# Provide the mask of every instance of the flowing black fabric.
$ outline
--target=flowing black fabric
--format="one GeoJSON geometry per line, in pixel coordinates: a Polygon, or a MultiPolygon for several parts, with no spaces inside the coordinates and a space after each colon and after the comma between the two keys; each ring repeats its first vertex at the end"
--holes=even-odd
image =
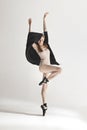
{"type": "MultiPolygon", "coordinates": [[[[26,58],[28,61],[29,62],[35,65],[39,65],[40,63],[40,57],[39,56],[32,46],[33,43],[36,43],[37,44],[40,39],[42,35],[42,33],[33,32],[29,32],[27,38],[26,48],[25,52],[26,58]]],[[[46,32],[44,32],[45,39],[44,44],[45,42],[48,46],[49,51],[50,49],[50,63],[52,64],[59,65],[59,64],[56,60],[52,50],[48,42],[48,33],[46,32]]]]}

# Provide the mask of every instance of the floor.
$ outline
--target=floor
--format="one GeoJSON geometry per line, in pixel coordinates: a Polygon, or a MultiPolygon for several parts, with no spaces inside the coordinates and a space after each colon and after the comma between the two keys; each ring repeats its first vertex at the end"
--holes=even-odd
{"type": "Polygon", "coordinates": [[[38,105],[36,106],[33,105],[32,109],[19,111],[15,111],[15,110],[13,111],[9,109],[7,111],[6,109],[0,110],[0,130],[62,130],[60,129],[65,130],[78,130],[76,129],[83,130],[87,130],[87,120],[81,116],[82,115],[78,112],[70,109],[58,108],[49,107],[47,111],[46,116],[43,117],[42,115],[42,111],[38,105]]]}

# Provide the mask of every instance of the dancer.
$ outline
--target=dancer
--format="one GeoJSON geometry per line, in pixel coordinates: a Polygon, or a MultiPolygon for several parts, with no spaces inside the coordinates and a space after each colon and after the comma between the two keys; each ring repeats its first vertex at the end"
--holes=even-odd
{"type": "Polygon", "coordinates": [[[61,73],[61,67],[51,65],[54,64],[59,65],[58,61],[57,63],[55,57],[49,45],[48,40],[48,35],[46,25],[46,18],[48,14],[48,12],[46,12],[43,17],[43,32],[45,33],[41,34],[43,33],[33,33],[31,30],[32,19],[30,17],[28,21],[29,25],[29,34],[31,33],[31,37],[30,35],[28,35],[28,38],[27,43],[29,40],[30,39],[32,43],[31,44],[31,50],[33,50],[34,51],[35,49],[35,52],[33,53],[31,52],[32,53],[30,57],[30,52],[31,51],[26,51],[26,53],[28,61],[34,64],[39,65],[39,69],[40,71],[43,75],[42,81],[38,84],[41,85],[42,85],[41,93],[43,105],[42,103],[41,107],[43,111],[43,116],[45,115],[47,108],[46,93],[47,87],[47,83],[56,76],[61,73]],[[36,53],[38,56],[37,61],[33,61],[32,59],[33,59],[35,55],[36,56],[34,53],[36,52],[36,53]],[[35,38],[36,34],[37,35],[38,38],[35,38]],[[32,56],[33,55],[33,58],[31,58],[32,56]],[[29,54],[27,53],[29,52],[29,54]]]}

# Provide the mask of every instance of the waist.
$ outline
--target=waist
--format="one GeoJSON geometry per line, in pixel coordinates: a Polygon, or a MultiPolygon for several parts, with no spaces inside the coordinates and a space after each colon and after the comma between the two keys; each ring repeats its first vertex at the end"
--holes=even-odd
{"type": "Polygon", "coordinates": [[[40,66],[45,64],[49,65],[50,64],[50,60],[47,59],[43,60],[45,59],[41,59],[40,62],[40,66]]]}

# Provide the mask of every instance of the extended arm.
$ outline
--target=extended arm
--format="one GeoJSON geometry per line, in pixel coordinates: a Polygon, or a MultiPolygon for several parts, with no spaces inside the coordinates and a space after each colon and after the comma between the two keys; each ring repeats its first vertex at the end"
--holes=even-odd
{"type": "Polygon", "coordinates": [[[46,12],[43,17],[43,32],[46,32],[47,31],[46,24],[46,17],[48,14],[48,12],[46,12]]]}
{"type": "Polygon", "coordinates": [[[31,32],[31,27],[32,19],[30,17],[28,21],[29,27],[29,32],[31,32]]]}

